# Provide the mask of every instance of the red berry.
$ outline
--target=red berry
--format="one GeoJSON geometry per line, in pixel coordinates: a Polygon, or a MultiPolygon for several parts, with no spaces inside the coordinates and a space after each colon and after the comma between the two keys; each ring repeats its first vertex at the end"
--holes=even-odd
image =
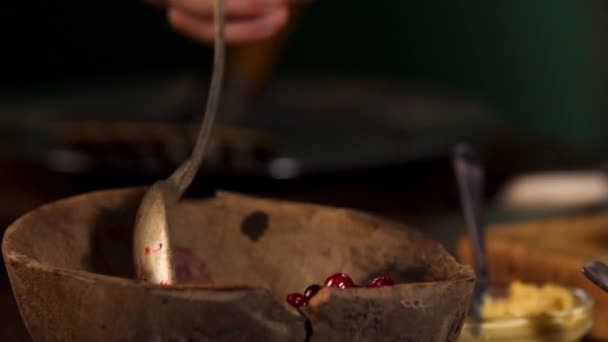
{"type": "Polygon", "coordinates": [[[296,308],[299,308],[308,304],[308,299],[303,295],[299,293],[292,293],[287,296],[287,302],[296,308]]]}
{"type": "Polygon", "coordinates": [[[355,285],[352,279],[347,275],[343,273],[337,273],[327,278],[324,284],[327,287],[341,288],[342,289],[355,287],[355,285]]]}
{"type": "Polygon", "coordinates": [[[320,289],[322,288],[321,286],[317,284],[313,284],[306,288],[305,293],[304,291],[304,296],[308,299],[312,298],[313,296],[317,294],[320,289]]]}
{"type": "Polygon", "coordinates": [[[376,288],[395,285],[395,283],[390,277],[386,276],[382,276],[371,279],[367,284],[367,288],[376,288]]]}

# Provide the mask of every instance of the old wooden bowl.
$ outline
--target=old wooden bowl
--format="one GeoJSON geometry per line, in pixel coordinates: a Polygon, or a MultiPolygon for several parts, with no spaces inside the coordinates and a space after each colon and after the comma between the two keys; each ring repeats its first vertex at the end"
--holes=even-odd
{"type": "Polygon", "coordinates": [[[439,245],[400,225],[358,212],[312,205],[266,200],[226,193],[204,200],[183,202],[173,217],[175,254],[179,262],[178,278],[185,284],[179,286],[145,285],[133,281],[132,252],[153,253],[164,246],[150,246],[141,251],[132,251],[133,218],[144,189],[126,189],[91,193],[46,205],[20,218],[5,233],[2,250],[13,289],[23,318],[32,337],[37,341],[445,341],[455,341],[462,327],[474,284],[474,274],[470,268],[459,264],[439,245]],[[301,291],[309,284],[322,282],[327,276],[338,271],[349,273],[359,284],[378,274],[390,275],[401,284],[381,289],[324,289],[301,314],[284,302],[287,293],[301,291]]]}

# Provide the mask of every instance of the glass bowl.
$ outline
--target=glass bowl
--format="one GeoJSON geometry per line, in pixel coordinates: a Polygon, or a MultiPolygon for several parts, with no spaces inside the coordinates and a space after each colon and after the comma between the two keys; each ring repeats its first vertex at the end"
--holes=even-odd
{"type": "Polygon", "coordinates": [[[458,342],[481,341],[507,341],[530,342],[544,341],[567,342],[579,341],[588,334],[592,326],[592,315],[593,301],[587,293],[580,289],[571,289],[572,294],[577,298],[577,305],[570,310],[551,313],[542,316],[530,318],[509,318],[477,321],[473,319],[467,319],[458,342]]]}

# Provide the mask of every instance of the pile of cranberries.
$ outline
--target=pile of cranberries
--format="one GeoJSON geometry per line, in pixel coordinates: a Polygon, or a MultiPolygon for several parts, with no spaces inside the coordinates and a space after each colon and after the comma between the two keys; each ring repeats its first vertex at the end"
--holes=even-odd
{"type": "MultiPolygon", "coordinates": [[[[314,284],[307,287],[303,294],[299,293],[292,293],[287,296],[287,302],[296,308],[299,308],[308,304],[309,300],[323,287],[320,285],[314,284]]],[[[358,287],[350,277],[343,273],[336,273],[327,278],[324,283],[324,287],[330,287],[344,289],[358,287]]],[[[376,288],[395,285],[394,281],[389,276],[381,276],[369,280],[366,285],[367,288],[376,288]]]]}

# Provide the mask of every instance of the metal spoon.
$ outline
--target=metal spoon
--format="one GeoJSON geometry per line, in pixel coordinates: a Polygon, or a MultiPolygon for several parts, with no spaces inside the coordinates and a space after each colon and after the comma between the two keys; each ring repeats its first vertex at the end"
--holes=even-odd
{"type": "Polygon", "coordinates": [[[173,261],[170,229],[172,209],[192,182],[201,165],[215,119],[222,87],[225,59],[224,28],[224,0],[215,0],[215,9],[214,13],[215,21],[214,27],[215,31],[214,38],[215,42],[213,68],[206,109],[201,127],[191,156],[172,174],[165,180],[159,181],[152,185],[143,198],[137,213],[134,231],[134,258],[136,278],[141,281],[164,285],[174,284],[176,281],[175,266],[173,261]]]}
{"type": "Polygon", "coordinates": [[[585,265],[582,270],[584,275],[592,282],[597,286],[606,292],[608,292],[608,265],[605,264],[599,261],[595,261],[585,265]]]}
{"type": "Polygon", "coordinates": [[[483,296],[488,287],[488,279],[487,262],[485,250],[485,240],[484,225],[482,216],[483,188],[484,170],[476,154],[472,148],[464,144],[456,146],[453,152],[453,163],[458,183],[461,202],[465,222],[472,245],[477,275],[476,287],[473,299],[472,316],[479,319],[481,315],[480,309],[482,304],[483,296]]]}

